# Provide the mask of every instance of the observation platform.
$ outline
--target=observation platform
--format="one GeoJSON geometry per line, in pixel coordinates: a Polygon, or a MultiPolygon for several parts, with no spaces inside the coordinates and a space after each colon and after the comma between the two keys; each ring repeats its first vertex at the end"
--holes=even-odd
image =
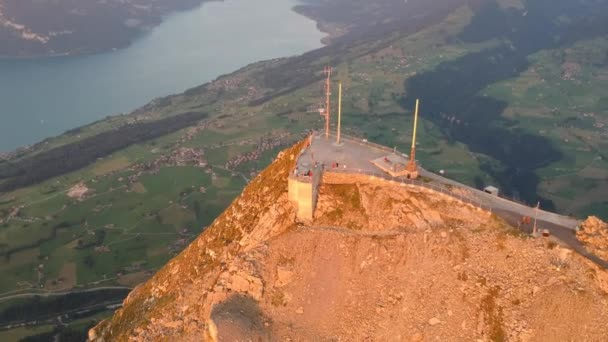
{"type": "Polygon", "coordinates": [[[324,134],[314,133],[311,137],[310,143],[302,152],[298,158],[296,168],[294,171],[294,176],[310,177],[309,172],[313,174],[316,167],[330,171],[332,169],[346,169],[354,171],[358,170],[363,173],[375,173],[380,171],[389,172],[397,172],[405,168],[408,159],[407,155],[383,146],[347,136],[342,136],[340,144],[336,144],[336,136],[331,133],[327,139],[324,134]]]}
{"type": "Polygon", "coordinates": [[[358,174],[384,174],[388,177],[400,176],[405,170],[408,156],[395,150],[360,139],[342,136],[339,144],[334,134],[326,138],[324,134],[314,132],[310,137],[308,145],[297,158],[296,166],[288,178],[288,192],[289,200],[297,207],[297,216],[304,220],[312,220],[317,200],[319,184],[322,178],[323,172],[348,172],[358,174]]]}
{"type": "MultiPolygon", "coordinates": [[[[343,136],[340,144],[336,144],[336,135],[331,135],[326,139],[324,134],[314,133],[310,138],[309,144],[297,158],[296,166],[288,178],[288,199],[296,206],[298,220],[313,221],[318,195],[318,191],[324,172],[331,172],[347,174],[360,174],[387,180],[401,184],[416,186],[449,196],[467,205],[496,214],[514,226],[518,226],[521,217],[536,217],[539,229],[547,229],[555,237],[582,255],[603,268],[608,269],[608,260],[603,260],[588,252],[573,234],[582,222],[578,219],[542,210],[476,189],[430,172],[418,166],[418,172],[422,179],[407,178],[407,171],[403,169],[409,160],[407,155],[386,147],[365,140],[347,136],[343,136]]],[[[525,233],[531,227],[520,227],[525,233]]]]}
{"type": "Polygon", "coordinates": [[[525,216],[530,217],[537,217],[539,224],[559,227],[572,231],[577,229],[581,221],[577,219],[542,210],[537,210],[533,207],[496,196],[443,177],[428,171],[418,165],[418,173],[424,179],[420,180],[408,178],[405,166],[409,160],[407,155],[390,148],[361,139],[348,136],[342,136],[340,145],[336,143],[336,136],[331,133],[327,139],[323,133],[315,132],[310,136],[308,145],[297,158],[296,167],[288,177],[289,189],[289,198],[298,209],[299,218],[312,220],[316,204],[318,188],[321,181],[323,172],[336,172],[358,174],[364,174],[393,181],[424,187],[447,195],[466,203],[497,214],[506,219],[525,216]]]}

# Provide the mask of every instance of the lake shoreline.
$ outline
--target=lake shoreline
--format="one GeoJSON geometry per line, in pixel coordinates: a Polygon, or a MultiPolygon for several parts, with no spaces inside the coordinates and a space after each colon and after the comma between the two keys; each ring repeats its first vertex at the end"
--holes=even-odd
{"type": "MultiPolygon", "coordinates": [[[[240,36],[241,32],[232,27],[225,35],[227,42],[217,43],[215,35],[200,35],[200,32],[213,32],[218,23],[196,23],[204,20],[212,22],[220,20],[222,15],[238,23],[235,18],[247,14],[229,13],[234,11],[251,12],[246,9],[252,6],[243,1],[208,0],[193,10],[173,13],[165,18],[162,25],[136,39],[127,48],[87,55],[69,55],[14,57],[0,56],[0,91],[5,93],[0,100],[6,104],[4,110],[7,115],[0,120],[7,120],[3,142],[0,138],[0,161],[9,160],[66,133],[112,117],[132,113],[154,100],[208,83],[220,76],[232,73],[247,65],[269,59],[293,56],[314,50],[323,46],[324,33],[318,30],[316,21],[294,11],[297,1],[266,0],[272,5],[281,5],[270,15],[288,17],[278,23],[266,24],[268,15],[259,15],[257,19],[248,19],[243,25],[264,20],[260,25],[271,26],[281,25],[294,32],[275,34],[266,27],[256,38],[254,32],[239,38],[249,42],[229,44],[232,36],[240,36]],[[39,111],[45,107],[45,102],[60,102],[63,95],[67,105],[72,106],[69,97],[70,87],[74,93],[89,92],[86,96],[94,99],[89,107],[68,108],[67,112],[60,107],[52,108],[50,113],[39,111]],[[50,93],[45,88],[33,89],[22,78],[40,78],[40,67],[52,76],[46,77],[50,93]],[[182,39],[180,25],[193,32],[181,42],[174,44],[176,48],[166,49],[172,42],[164,42],[162,35],[175,35],[177,40],[182,39]],[[127,91],[136,92],[139,97],[129,97],[127,93],[121,94],[116,102],[116,91],[111,84],[125,77],[127,82],[119,85],[127,91]],[[101,75],[102,80],[91,85],[70,75],[80,72],[85,73],[87,78],[94,79],[101,75]],[[201,75],[189,75],[188,66],[198,67],[205,64],[214,66],[197,72],[201,75]],[[29,96],[38,99],[34,103],[14,100],[31,91],[29,96]],[[112,60],[127,73],[134,73],[132,78],[102,60],[112,60]],[[55,79],[57,83],[67,86],[65,90],[59,91],[51,84],[55,79]],[[138,61],[149,56],[154,60],[141,67],[138,61]],[[210,44],[218,45],[218,52],[210,54],[206,49],[214,47],[210,44]],[[69,70],[65,64],[77,64],[81,70],[69,70]],[[138,71],[131,71],[126,63],[132,63],[138,71]],[[259,50],[247,49],[247,45],[260,46],[259,50]],[[22,68],[32,69],[27,73],[19,73],[22,68]],[[12,78],[22,83],[13,87],[12,78]],[[66,70],[67,76],[55,76],[66,70]],[[34,137],[24,139],[25,133],[34,137]],[[231,57],[218,59],[223,54],[231,57]],[[181,51],[187,57],[177,56],[181,51]],[[206,55],[201,60],[197,54],[206,55]],[[56,123],[61,119],[68,123],[56,123]],[[293,15],[284,15],[287,10],[293,15]],[[181,45],[186,45],[186,49],[181,49],[181,45]],[[168,53],[162,49],[175,51],[168,53]],[[4,73],[6,81],[1,80],[4,73]],[[174,74],[171,69],[178,69],[174,74]]],[[[86,98],[77,100],[85,102],[86,98]]]]}
{"type": "MultiPolygon", "coordinates": [[[[147,33],[164,24],[167,19],[173,15],[194,10],[202,6],[208,2],[223,2],[227,0],[192,0],[186,4],[177,4],[170,2],[166,2],[170,7],[159,9],[144,16],[134,18],[134,20],[138,20],[144,25],[127,32],[126,40],[118,40],[114,42],[116,46],[105,46],[103,44],[86,47],[82,46],[74,46],[71,48],[62,48],[60,52],[53,52],[54,49],[49,47],[50,51],[42,51],[39,53],[24,52],[6,53],[4,52],[0,53],[0,59],[6,58],[11,59],[30,59],[59,57],[82,56],[96,55],[128,48],[139,39],[147,33]]],[[[109,37],[96,37],[103,41],[111,38],[112,33],[108,31],[109,37]]],[[[81,32],[77,29],[71,34],[78,36],[81,32]]],[[[48,45],[53,43],[52,39],[50,42],[47,42],[43,45],[48,45]]],[[[44,33],[38,33],[44,36],[44,33]]],[[[27,22],[25,26],[27,29],[27,22]]]]}
{"type": "MultiPolygon", "coordinates": [[[[157,27],[164,24],[167,19],[172,16],[178,14],[194,10],[203,6],[207,3],[218,2],[224,2],[228,0],[201,0],[201,3],[195,7],[187,9],[174,9],[162,16],[160,21],[149,30],[143,31],[137,34],[134,34],[127,44],[110,48],[103,48],[90,50],[82,52],[45,53],[41,54],[16,55],[0,54],[0,60],[28,60],[52,58],[73,57],[81,57],[92,56],[119,51],[128,48],[141,39],[152,30],[157,27]]],[[[341,35],[332,31],[317,18],[308,14],[307,12],[301,10],[301,4],[297,3],[290,9],[295,13],[314,21],[317,29],[326,35],[319,41],[324,45],[329,45],[333,39],[339,38],[341,35]]]]}

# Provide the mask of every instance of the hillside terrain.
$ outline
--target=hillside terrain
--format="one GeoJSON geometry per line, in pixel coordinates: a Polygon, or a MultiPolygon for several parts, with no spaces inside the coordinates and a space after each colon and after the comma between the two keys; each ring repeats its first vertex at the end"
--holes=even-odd
{"type": "Polygon", "coordinates": [[[126,46],[138,35],[159,24],[164,16],[173,11],[189,9],[199,5],[203,0],[112,0],[106,1],[78,0],[41,1],[33,0],[0,0],[0,56],[68,55],[99,52],[126,46]]]}
{"type": "MultiPolygon", "coordinates": [[[[418,159],[430,171],[444,170],[446,176],[473,186],[497,185],[505,195],[547,209],[584,218],[591,214],[608,219],[608,160],[608,103],[602,90],[608,88],[608,2],[600,0],[515,1],[390,1],[352,2],[344,17],[323,17],[322,7],[342,2],[307,1],[298,11],[339,29],[330,33],[329,45],[301,56],[258,62],[183,93],[160,98],[127,115],[112,116],[27,147],[0,156],[0,266],[3,276],[0,285],[1,297],[107,286],[134,286],[146,280],[199,235],[270,162],[277,152],[301,139],[309,129],[322,126],[317,110],[322,101],[322,67],[331,64],[344,89],[342,128],[348,133],[405,151],[409,144],[413,98],[422,98],[418,159]],[[367,29],[357,30],[362,25],[356,14],[370,9],[364,6],[379,6],[370,19],[401,13],[406,20],[366,21],[367,29]],[[411,13],[398,6],[418,6],[411,13]]],[[[12,305],[33,305],[27,301],[0,304],[0,313],[12,305]]],[[[44,325],[35,332],[50,333],[54,325],[44,325]]],[[[108,309],[91,320],[108,315],[108,309]]]]}
{"type": "Polygon", "coordinates": [[[452,341],[469,340],[516,341],[567,340],[601,341],[608,333],[608,272],[566,249],[544,241],[527,238],[492,215],[422,188],[406,188],[364,176],[347,184],[322,184],[318,208],[313,222],[297,222],[293,208],[287,199],[287,179],[303,142],[281,153],[273,163],[252,181],[226,211],[187,248],[158,272],[153,278],[135,289],[115,315],[89,332],[90,341],[113,341],[175,339],[183,341],[288,340],[435,340],[452,341]]]}
{"type": "Polygon", "coordinates": [[[385,33],[401,29],[407,21],[432,15],[435,12],[458,6],[468,2],[460,0],[444,0],[431,3],[418,0],[405,1],[397,0],[380,0],[371,2],[362,0],[336,0],[332,1],[318,0],[303,0],[293,10],[317,21],[319,29],[329,34],[325,39],[329,43],[347,39],[369,36],[370,32],[385,33]]]}

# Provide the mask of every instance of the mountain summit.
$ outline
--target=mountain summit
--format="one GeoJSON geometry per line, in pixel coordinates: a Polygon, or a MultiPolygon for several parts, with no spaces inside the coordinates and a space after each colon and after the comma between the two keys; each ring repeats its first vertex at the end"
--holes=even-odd
{"type": "Polygon", "coordinates": [[[446,341],[477,340],[509,341],[568,340],[601,341],[608,333],[608,272],[586,259],[544,238],[528,238],[492,214],[423,187],[405,186],[365,175],[343,174],[321,179],[313,220],[299,220],[288,195],[288,177],[294,170],[297,158],[307,142],[303,141],[279,154],[272,164],[254,179],[243,192],[193,243],[149,280],[135,289],[112,318],[101,323],[89,332],[90,341],[141,341],[164,340],[187,341],[345,340],[446,341]]]}

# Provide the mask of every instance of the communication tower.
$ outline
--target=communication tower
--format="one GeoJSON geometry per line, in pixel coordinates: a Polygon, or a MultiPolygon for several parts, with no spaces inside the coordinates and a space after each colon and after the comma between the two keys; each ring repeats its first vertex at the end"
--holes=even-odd
{"type": "Polygon", "coordinates": [[[326,66],[324,70],[326,77],[325,91],[326,93],[326,102],[324,111],[320,114],[325,116],[325,135],[327,140],[329,137],[330,110],[331,83],[331,79],[332,69],[330,66],[326,66]]]}

